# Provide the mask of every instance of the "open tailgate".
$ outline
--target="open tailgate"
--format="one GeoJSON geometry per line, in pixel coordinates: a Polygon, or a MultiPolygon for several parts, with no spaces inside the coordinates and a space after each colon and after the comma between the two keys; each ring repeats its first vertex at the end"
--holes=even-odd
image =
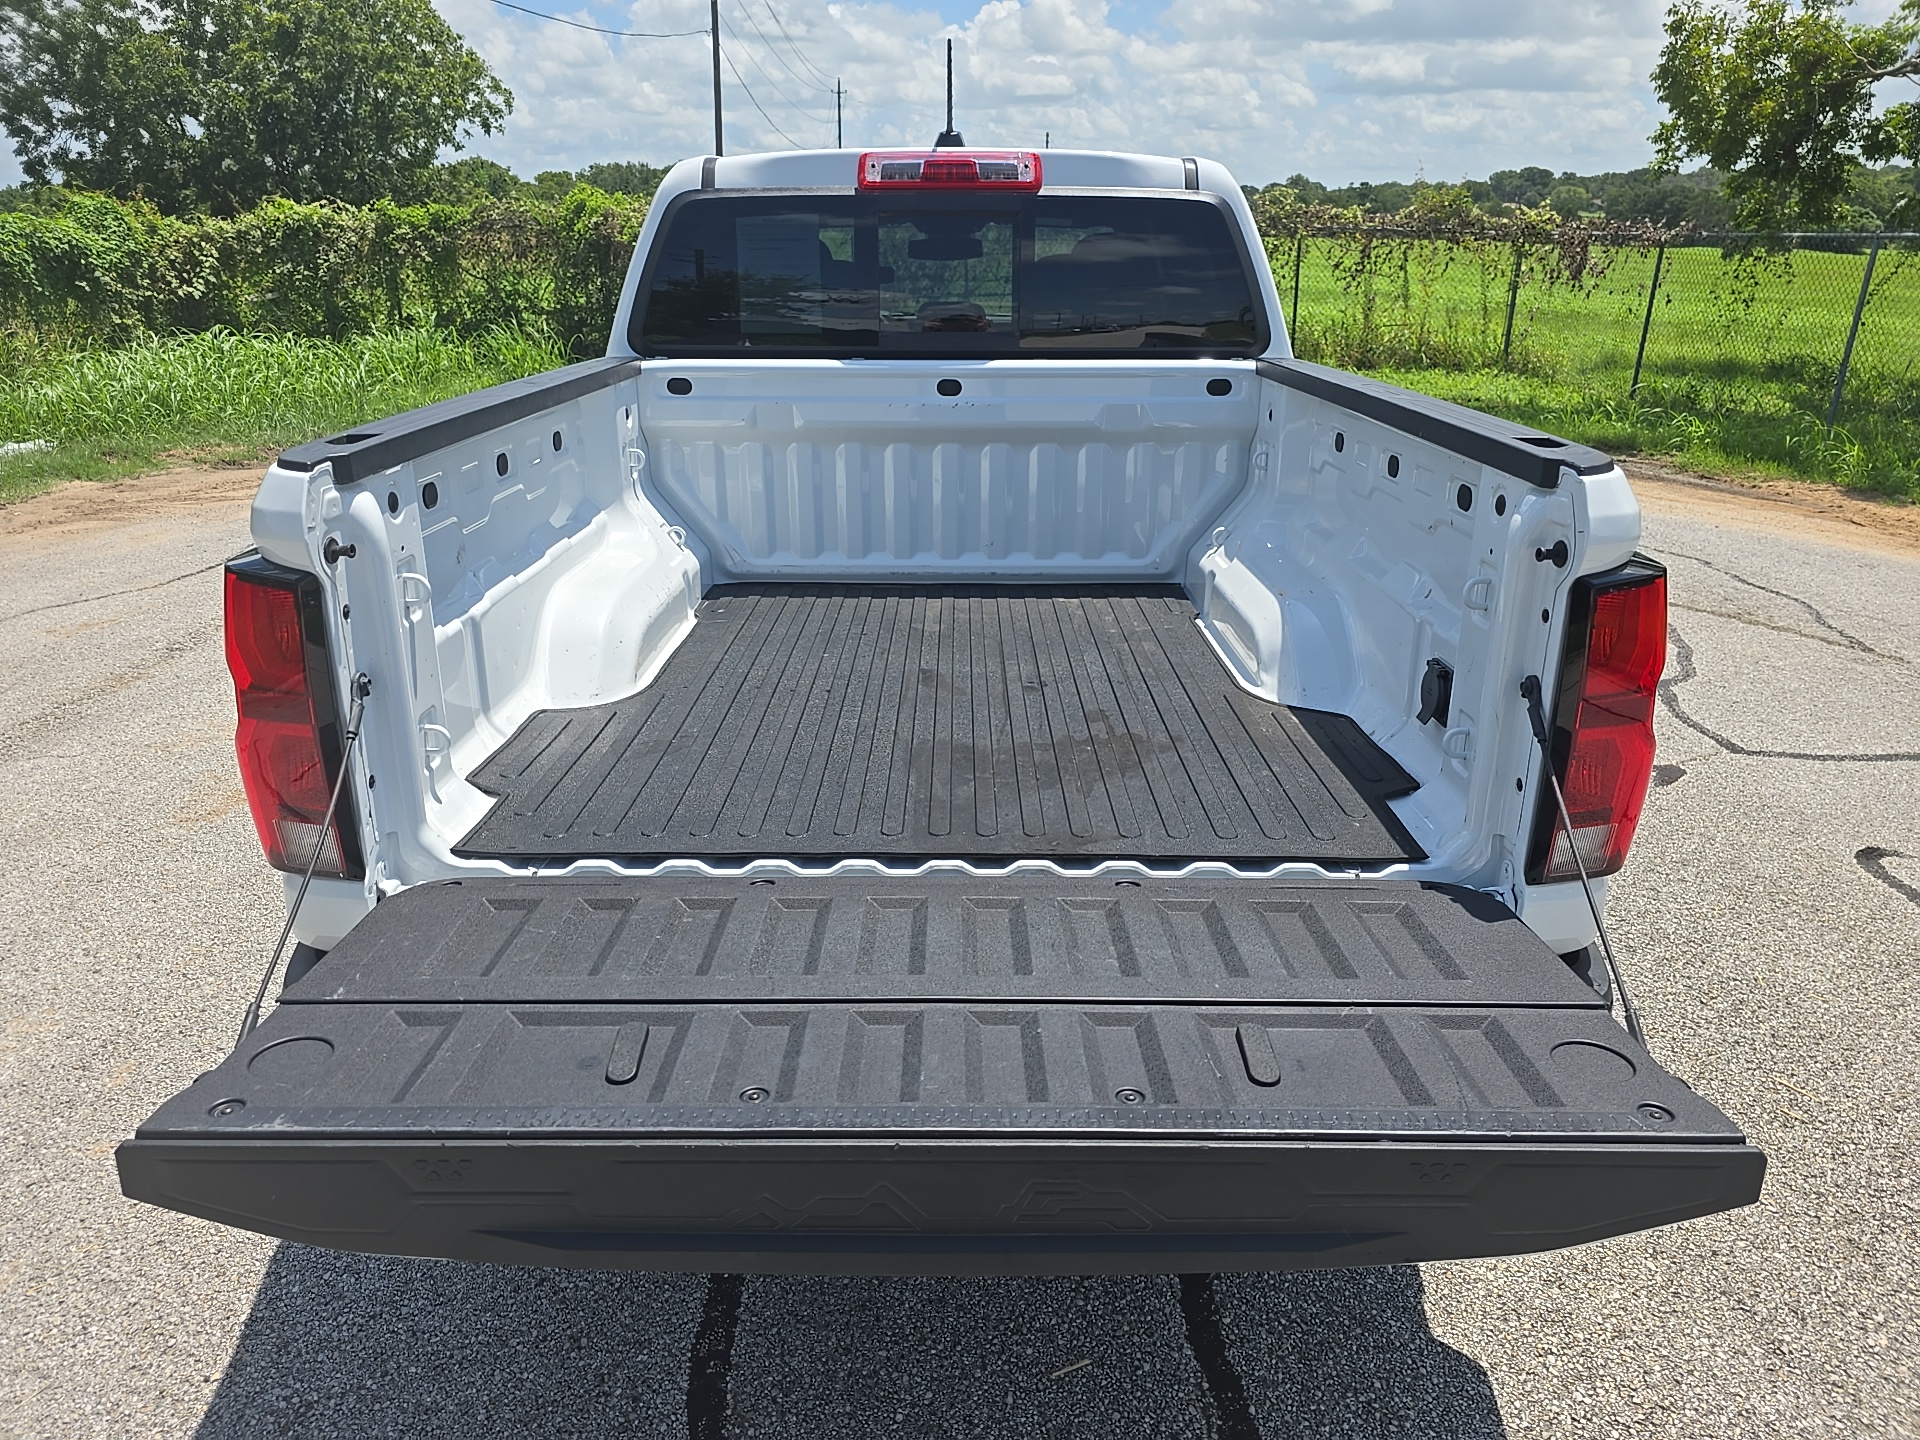
{"type": "Polygon", "coordinates": [[[1622,1034],[1598,999],[1499,902],[1467,889],[1399,883],[934,874],[447,881],[387,899],[319,964],[230,1058],[159,1109],[117,1153],[127,1196],[259,1232],[341,1249],[512,1263],[769,1272],[1140,1272],[1364,1265],[1542,1250],[1726,1210],[1757,1199],[1766,1162],[1731,1122],[1622,1034]]]}

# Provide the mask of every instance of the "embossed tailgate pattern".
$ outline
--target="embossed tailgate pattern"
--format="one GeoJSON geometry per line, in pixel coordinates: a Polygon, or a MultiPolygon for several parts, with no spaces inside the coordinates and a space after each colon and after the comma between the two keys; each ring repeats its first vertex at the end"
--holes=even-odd
{"type": "Polygon", "coordinates": [[[832,1273],[1126,1273],[1391,1263],[1539,1250],[1724,1210],[1757,1196],[1765,1163],[1727,1119],[1627,1038],[1587,988],[1495,899],[1404,882],[1297,884],[942,872],[911,876],[648,877],[442,882],[389,897],[305,977],[230,1058],[161,1107],[117,1153],[124,1192],[190,1214],[341,1249],[523,1264],[832,1273]]]}
{"type": "Polygon", "coordinates": [[[615,703],[538,713],[468,778],[500,800],[457,848],[463,855],[517,859],[860,856],[1007,859],[1028,856],[1385,862],[1423,858],[1385,802],[1416,783],[1346,716],[1263,703],[1236,685],[1194,624],[1195,609],[1176,588],[913,588],[754,585],[715,588],[702,603],[694,630],[644,692],[615,703]]]}
{"type": "Polygon", "coordinates": [[[288,993],[239,1072],[220,1080],[246,1107],[227,1129],[382,1134],[714,1131],[1047,1131],[1562,1134],[1631,1137],[1726,1132],[1726,1122],[1626,1042],[1595,996],[1500,903],[1476,892],[1407,882],[1314,885],[1232,880],[943,874],[912,876],[453,881],[410,890],[382,905],[288,993]]]}

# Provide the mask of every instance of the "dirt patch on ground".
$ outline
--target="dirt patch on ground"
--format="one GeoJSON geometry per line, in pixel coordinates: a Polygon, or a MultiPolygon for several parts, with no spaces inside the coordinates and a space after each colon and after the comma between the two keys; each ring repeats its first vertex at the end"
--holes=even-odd
{"type": "Polygon", "coordinates": [[[131,521],[214,507],[247,506],[258,489],[265,465],[254,463],[244,465],[180,468],[120,481],[76,481],[0,508],[0,536],[71,534],[121,526],[131,521]]]}
{"type": "Polygon", "coordinates": [[[1687,516],[1733,526],[1910,558],[1920,555],[1920,505],[1864,498],[1833,486],[1785,480],[1730,480],[1700,476],[1649,461],[1621,461],[1644,508],[1651,512],[1687,516]]]}

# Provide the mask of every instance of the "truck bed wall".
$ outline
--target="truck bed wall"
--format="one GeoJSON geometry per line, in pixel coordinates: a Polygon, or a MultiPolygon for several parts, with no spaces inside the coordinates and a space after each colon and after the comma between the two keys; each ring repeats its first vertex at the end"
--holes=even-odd
{"type": "Polygon", "coordinates": [[[710,579],[981,580],[1177,580],[1193,543],[1245,485],[1260,383],[1250,362],[851,363],[830,361],[678,362],[649,364],[640,382],[641,425],[647,441],[646,485],[700,539],[710,559],[710,579]]]}

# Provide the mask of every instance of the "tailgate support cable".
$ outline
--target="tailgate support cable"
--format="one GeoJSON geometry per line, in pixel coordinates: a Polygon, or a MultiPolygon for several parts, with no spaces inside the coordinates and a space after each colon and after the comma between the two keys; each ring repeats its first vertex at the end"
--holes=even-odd
{"type": "Polygon", "coordinates": [[[242,1041],[260,1024],[262,1008],[303,902],[315,874],[320,856],[330,833],[349,770],[352,751],[360,733],[367,698],[373,689],[370,677],[363,671],[354,677],[351,685],[352,703],[344,735],[340,764],[324,819],[317,831],[314,848],[268,966],[260,981],[258,989],[243,1018],[237,1040],[242,1041]]]}
{"type": "Polygon", "coordinates": [[[1577,869],[1588,906],[1596,925],[1599,940],[1612,988],[1619,995],[1626,1030],[1645,1049],[1645,1037],[1636,1011],[1613,953],[1593,886],[1579,849],[1559,778],[1554,766],[1550,742],[1550,732],[1544,711],[1542,686],[1539,676],[1529,674],[1522,682],[1520,691],[1527,704],[1530,727],[1543,755],[1543,768],[1553,792],[1564,832],[1577,869]]]}

